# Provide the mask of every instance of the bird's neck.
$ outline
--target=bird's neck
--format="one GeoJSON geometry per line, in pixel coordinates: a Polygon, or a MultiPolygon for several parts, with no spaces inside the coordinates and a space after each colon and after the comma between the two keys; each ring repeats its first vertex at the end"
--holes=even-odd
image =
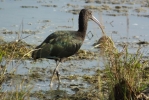
{"type": "Polygon", "coordinates": [[[78,31],[85,35],[86,33],[88,21],[84,18],[85,17],[80,15],[79,18],[78,22],[79,20],[79,27],[78,31]]]}

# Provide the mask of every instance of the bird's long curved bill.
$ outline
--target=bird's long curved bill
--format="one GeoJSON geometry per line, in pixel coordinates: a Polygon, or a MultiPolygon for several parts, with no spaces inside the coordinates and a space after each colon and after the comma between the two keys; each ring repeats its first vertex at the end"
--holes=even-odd
{"type": "Polygon", "coordinates": [[[98,20],[92,15],[91,19],[96,23],[98,24],[101,29],[104,35],[104,31],[102,26],[98,20]]]}

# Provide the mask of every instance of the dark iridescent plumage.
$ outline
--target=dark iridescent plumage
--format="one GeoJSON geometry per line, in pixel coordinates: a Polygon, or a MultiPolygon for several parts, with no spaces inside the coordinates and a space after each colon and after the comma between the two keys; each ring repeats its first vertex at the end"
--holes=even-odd
{"type": "Polygon", "coordinates": [[[61,60],[63,58],[68,57],[76,53],[80,48],[83,42],[82,43],[83,39],[84,38],[80,37],[77,33],[76,35],[76,31],[59,31],[55,32],[50,35],[44,40],[42,44],[35,48],[40,50],[34,51],[32,56],[34,59],[43,58],[53,59],[57,60],[61,60]],[[41,49],[39,49],[40,47],[41,49]]]}
{"type": "MultiPolygon", "coordinates": [[[[57,31],[51,34],[45,39],[41,45],[37,46],[35,51],[32,54],[33,59],[44,58],[51,59],[55,59],[57,61],[61,62],[63,59],[64,58],[68,57],[76,53],[80,48],[83,43],[86,34],[88,19],[92,19],[95,22],[101,27],[102,27],[97,19],[93,16],[91,11],[86,9],[82,9],[80,12],[79,17],[79,27],[78,31],[57,31]]],[[[60,83],[60,80],[58,70],[59,63],[57,63],[57,65],[53,73],[51,81],[52,83],[53,76],[55,73],[56,72],[58,78],[60,83]]]]}

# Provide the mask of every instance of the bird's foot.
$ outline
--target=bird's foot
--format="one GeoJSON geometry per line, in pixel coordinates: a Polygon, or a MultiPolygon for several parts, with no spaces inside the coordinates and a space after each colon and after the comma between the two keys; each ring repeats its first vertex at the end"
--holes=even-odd
{"type": "Polygon", "coordinates": [[[52,76],[50,84],[50,88],[52,89],[53,83],[52,82],[53,80],[53,76],[52,76]]]}
{"type": "Polygon", "coordinates": [[[51,90],[53,85],[51,81],[50,83],[50,89],[51,87],[51,90]]]}
{"type": "Polygon", "coordinates": [[[50,86],[51,90],[53,86],[53,80],[54,74],[56,74],[58,79],[58,83],[59,81],[58,86],[59,87],[61,83],[60,76],[60,74],[58,70],[54,70],[53,74],[51,78],[50,86]]]}

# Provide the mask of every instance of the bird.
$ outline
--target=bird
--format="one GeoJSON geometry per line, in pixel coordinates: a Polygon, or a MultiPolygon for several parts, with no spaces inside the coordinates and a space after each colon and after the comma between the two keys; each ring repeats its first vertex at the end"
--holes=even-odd
{"type": "Polygon", "coordinates": [[[61,82],[60,79],[60,74],[58,68],[60,64],[61,63],[62,63],[64,59],[75,54],[80,48],[82,45],[85,38],[86,33],[88,24],[88,20],[90,19],[93,20],[102,30],[102,26],[100,22],[92,15],[92,11],[88,9],[82,9],[79,14],[78,23],[78,30],[76,31],[65,31],[59,30],[52,33],[38,46],[36,47],[32,53],[32,58],[35,60],[41,58],[52,59],[56,61],[56,67],[53,72],[51,79],[50,86],[52,86],[52,84],[53,76],[56,74],[60,85],[61,82]]]}

